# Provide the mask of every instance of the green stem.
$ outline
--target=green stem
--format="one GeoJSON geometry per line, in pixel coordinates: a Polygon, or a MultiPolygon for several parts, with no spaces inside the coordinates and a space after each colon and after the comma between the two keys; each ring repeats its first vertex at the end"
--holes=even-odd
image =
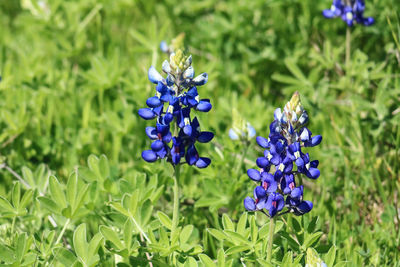
{"type": "Polygon", "coordinates": [[[244,146],[240,160],[240,161],[236,168],[236,172],[234,172],[239,174],[239,176],[241,175],[240,171],[244,163],[244,160],[246,156],[248,150],[249,144],[249,142],[245,142],[244,145],[244,146]]]}
{"type": "Polygon", "coordinates": [[[63,235],[66,230],[66,229],[68,226],[70,222],[70,219],[66,219],[68,220],[66,221],[63,228],[62,229],[62,230],[59,235],[54,245],[58,244],[60,242],[63,235]]]}
{"type": "Polygon", "coordinates": [[[177,231],[176,230],[178,226],[179,218],[179,185],[178,183],[180,175],[180,167],[181,166],[177,165],[174,168],[174,177],[173,175],[174,183],[173,192],[174,196],[173,209],[173,214],[171,232],[171,241],[174,242],[176,238],[177,231]]]}
{"type": "Polygon", "coordinates": [[[273,240],[275,228],[275,219],[273,218],[271,218],[270,223],[269,233],[269,237],[267,249],[267,262],[271,262],[272,252],[273,240]]]}
{"type": "Polygon", "coordinates": [[[347,70],[349,68],[351,53],[351,31],[350,27],[347,27],[346,32],[346,55],[345,62],[347,70]]]}
{"type": "Polygon", "coordinates": [[[151,244],[151,241],[144,231],[136,221],[133,216],[130,216],[130,217],[135,225],[141,236],[141,237],[143,236],[146,240],[149,243],[147,244],[151,244]]]}

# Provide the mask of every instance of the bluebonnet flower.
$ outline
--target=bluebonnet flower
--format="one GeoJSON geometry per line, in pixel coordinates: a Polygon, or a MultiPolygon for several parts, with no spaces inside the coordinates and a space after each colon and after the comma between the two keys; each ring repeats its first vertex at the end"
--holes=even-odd
{"type": "Polygon", "coordinates": [[[309,154],[302,151],[306,147],[313,147],[319,144],[322,140],[322,136],[319,135],[313,136],[310,130],[305,127],[309,117],[300,102],[299,94],[296,92],[291,99],[285,106],[283,111],[279,108],[274,111],[274,120],[270,125],[270,133],[268,138],[258,136],[256,140],[259,146],[265,149],[262,157],[257,158],[256,163],[259,169],[248,169],[247,173],[250,179],[258,183],[254,192],[254,199],[250,197],[246,197],[244,201],[245,208],[250,211],[261,211],[271,217],[288,212],[292,212],[296,215],[302,215],[310,211],[313,206],[312,202],[303,199],[303,185],[296,186],[296,176],[303,175],[311,179],[317,179],[320,175],[318,168],[319,160],[311,160],[309,154]],[[287,210],[279,214],[286,207],[287,210]],[[264,210],[268,210],[267,214],[264,210]]]}
{"type": "Polygon", "coordinates": [[[351,28],[355,23],[364,25],[369,26],[374,23],[374,19],[371,17],[364,17],[365,4],[364,0],[333,0],[333,2],[330,9],[323,10],[322,15],[327,18],[333,18],[340,17],[351,28]]]}
{"type": "Polygon", "coordinates": [[[206,168],[211,162],[210,158],[200,157],[195,146],[196,142],[205,143],[210,142],[214,136],[213,132],[200,131],[200,125],[197,118],[191,119],[191,110],[197,110],[203,112],[207,112],[213,107],[208,99],[200,99],[197,88],[207,82],[208,76],[205,72],[196,77],[192,65],[192,56],[186,57],[180,49],[175,53],[171,52],[169,61],[164,61],[162,65],[162,70],[168,75],[164,78],[152,65],[148,72],[148,77],[150,81],[156,85],[155,95],[147,99],[146,103],[148,107],[139,109],[138,113],[144,120],[151,120],[157,118],[156,127],[146,127],[146,135],[152,140],[151,149],[142,152],[142,158],[148,162],[155,162],[156,160],[166,158],[173,166],[183,163],[181,159],[185,159],[187,164],[196,166],[200,168],[206,168]],[[175,129],[175,136],[170,132],[171,126],[175,129]]]}

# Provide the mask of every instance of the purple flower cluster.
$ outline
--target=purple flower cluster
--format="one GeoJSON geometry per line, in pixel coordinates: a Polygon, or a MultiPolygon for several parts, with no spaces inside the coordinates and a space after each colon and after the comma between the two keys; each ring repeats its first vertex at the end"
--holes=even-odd
{"type": "Polygon", "coordinates": [[[254,199],[250,197],[246,197],[244,201],[245,208],[250,211],[261,211],[268,210],[269,216],[273,217],[286,207],[288,212],[292,212],[296,215],[302,215],[310,211],[313,206],[312,202],[303,200],[303,185],[296,186],[296,178],[303,174],[311,179],[317,179],[320,175],[318,168],[319,160],[311,160],[309,154],[302,151],[306,147],[313,147],[319,144],[323,140],[321,135],[312,136],[311,131],[304,126],[308,121],[308,115],[301,105],[299,95],[296,91],[291,100],[285,105],[283,113],[280,108],[275,110],[274,115],[274,120],[270,126],[270,133],[268,139],[258,136],[257,141],[258,145],[265,149],[264,154],[255,161],[259,169],[249,169],[247,173],[251,180],[255,181],[258,184],[254,190],[254,199]]]}
{"type": "Polygon", "coordinates": [[[364,17],[365,4],[364,0],[334,0],[330,9],[323,10],[323,16],[327,18],[332,18],[341,17],[343,21],[347,23],[347,25],[351,27],[356,23],[366,25],[364,26],[369,26],[374,23],[374,19],[371,17],[364,17]]]}
{"type": "Polygon", "coordinates": [[[146,120],[156,119],[156,127],[146,127],[146,134],[152,140],[151,149],[142,152],[142,158],[148,162],[153,162],[159,159],[166,159],[174,165],[182,163],[183,157],[188,165],[194,165],[200,168],[205,168],[210,164],[211,160],[205,157],[200,157],[195,146],[195,142],[206,143],[211,141],[214,136],[213,132],[200,131],[200,124],[195,116],[192,120],[190,114],[192,109],[203,112],[207,112],[213,107],[208,99],[200,99],[197,91],[197,87],[203,85],[207,82],[208,77],[207,73],[203,73],[194,78],[194,70],[192,66],[192,56],[185,57],[180,49],[175,53],[171,53],[169,63],[166,59],[162,66],[163,71],[168,75],[165,79],[152,65],[148,72],[148,77],[150,81],[156,85],[156,92],[154,96],[147,99],[146,103],[148,107],[140,109],[138,112],[141,117],[146,120]],[[174,137],[171,131],[171,124],[174,128],[174,137]]]}

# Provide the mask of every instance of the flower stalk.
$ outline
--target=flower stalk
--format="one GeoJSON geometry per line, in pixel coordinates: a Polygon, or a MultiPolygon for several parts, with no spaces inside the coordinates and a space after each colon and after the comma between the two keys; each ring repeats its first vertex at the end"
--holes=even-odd
{"type": "Polygon", "coordinates": [[[271,218],[269,228],[269,237],[267,249],[267,261],[270,262],[271,262],[272,254],[273,241],[274,237],[275,225],[275,218],[271,218]]]}

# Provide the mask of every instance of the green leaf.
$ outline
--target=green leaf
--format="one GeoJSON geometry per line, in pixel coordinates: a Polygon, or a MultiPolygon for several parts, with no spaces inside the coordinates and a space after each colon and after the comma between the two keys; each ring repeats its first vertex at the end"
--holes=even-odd
{"type": "Polygon", "coordinates": [[[328,267],[332,267],[334,264],[336,256],[336,247],[333,245],[329,250],[327,254],[325,255],[324,260],[325,258],[325,263],[326,263],[328,267]]]}
{"type": "Polygon", "coordinates": [[[207,267],[217,267],[216,265],[207,255],[203,254],[199,254],[199,257],[202,263],[207,267]]]}
{"type": "Polygon", "coordinates": [[[131,247],[132,239],[132,235],[134,227],[132,220],[129,218],[128,218],[125,223],[124,228],[124,236],[125,246],[128,250],[128,252],[130,251],[131,247]]]}
{"type": "Polygon", "coordinates": [[[76,201],[77,192],[78,182],[78,175],[75,170],[70,176],[67,182],[67,188],[66,192],[67,200],[71,207],[74,209],[76,201]]]}
{"type": "Polygon", "coordinates": [[[242,235],[246,234],[245,233],[247,220],[247,212],[243,212],[243,213],[240,218],[237,225],[236,232],[242,235]]]}
{"type": "Polygon", "coordinates": [[[18,181],[14,184],[12,192],[12,201],[13,205],[17,210],[19,209],[20,201],[20,183],[18,181]]]}
{"type": "Polygon", "coordinates": [[[63,191],[60,184],[55,176],[50,176],[49,181],[49,187],[51,196],[55,203],[59,205],[60,207],[65,208],[67,205],[64,192],[63,191]]]}
{"type": "Polygon", "coordinates": [[[238,245],[240,246],[236,246],[230,247],[230,248],[226,250],[225,254],[227,255],[231,255],[237,253],[238,253],[252,249],[251,248],[251,247],[247,245],[238,245]]]}
{"type": "Polygon", "coordinates": [[[116,246],[118,250],[123,250],[124,248],[124,246],[120,240],[117,233],[111,228],[106,226],[102,225],[99,229],[104,238],[112,243],[116,246]]]}
{"type": "Polygon", "coordinates": [[[3,210],[13,213],[15,213],[15,211],[13,207],[9,202],[8,200],[1,196],[0,197],[0,206],[3,210]]]}
{"type": "Polygon", "coordinates": [[[73,247],[74,245],[75,252],[79,259],[80,259],[84,262],[87,262],[88,250],[88,245],[86,239],[86,225],[87,224],[83,223],[77,227],[73,235],[73,247]]]}
{"type": "Polygon", "coordinates": [[[300,232],[302,229],[302,228],[296,217],[292,216],[292,220],[291,220],[293,228],[296,232],[300,232]]]}
{"type": "Polygon", "coordinates": [[[309,233],[313,233],[315,229],[316,225],[318,221],[318,216],[314,216],[309,224],[307,228],[307,232],[309,233]]]}
{"type": "Polygon", "coordinates": [[[190,237],[190,236],[192,233],[194,227],[192,226],[194,225],[186,225],[182,230],[180,234],[180,243],[181,245],[186,243],[190,237]]]}
{"type": "Polygon", "coordinates": [[[31,204],[32,199],[33,191],[34,190],[30,189],[26,191],[23,196],[21,200],[19,208],[20,210],[25,208],[30,204],[31,204]]]}
{"type": "Polygon", "coordinates": [[[26,233],[24,233],[20,235],[19,234],[15,251],[15,253],[17,261],[21,262],[26,252],[26,241],[27,237],[26,233]]]}
{"type": "Polygon", "coordinates": [[[90,257],[88,264],[89,266],[93,266],[97,264],[99,260],[99,255],[98,257],[97,252],[101,244],[101,242],[103,239],[102,235],[100,233],[96,233],[93,237],[89,243],[88,250],[88,254],[90,257]]]}
{"type": "Polygon", "coordinates": [[[141,209],[141,224],[142,226],[147,224],[150,219],[153,210],[153,206],[150,200],[146,200],[142,206],[141,209]]]}
{"type": "Polygon", "coordinates": [[[255,217],[253,214],[250,218],[251,237],[251,239],[253,243],[257,242],[258,230],[258,228],[255,221],[255,217]]]}
{"type": "Polygon", "coordinates": [[[160,211],[157,212],[157,218],[158,216],[159,220],[163,226],[164,226],[168,229],[171,230],[172,226],[172,222],[170,218],[164,213],[160,211]]]}
{"type": "Polygon", "coordinates": [[[82,186],[79,191],[76,197],[75,205],[73,206],[72,207],[72,216],[75,216],[78,210],[82,207],[84,203],[83,203],[87,193],[90,185],[89,184],[85,184],[87,185],[82,186]]]}
{"type": "Polygon", "coordinates": [[[100,156],[99,164],[99,168],[100,172],[104,178],[108,178],[110,175],[110,170],[108,160],[105,154],[100,156]]]}
{"type": "Polygon", "coordinates": [[[14,262],[15,260],[15,256],[12,250],[8,248],[2,244],[0,244],[0,259],[4,261],[6,263],[10,264],[14,262]]]}
{"type": "Polygon", "coordinates": [[[224,230],[225,235],[229,237],[235,244],[248,244],[249,242],[248,240],[239,234],[235,232],[227,230],[224,230]]]}
{"type": "Polygon", "coordinates": [[[61,207],[60,207],[52,200],[46,197],[38,197],[38,199],[41,205],[46,209],[51,212],[55,214],[60,214],[61,212],[61,207]]]}
{"type": "Polygon", "coordinates": [[[217,255],[218,267],[223,267],[227,266],[225,264],[225,254],[223,249],[221,249],[223,248],[219,249],[217,255]]]}
{"type": "Polygon", "coordinates": [[[310,247],[319,240],[320,237],[322,236],[323,232],[317,232],[307,236],[304,242],[304,247],[306,248],[310,247]]]}
{"type": "Polygon", "coordinates": [[[224,230],[236,231],[235,230],[235,228],[233,223],[229,217],[225,212],[222,217],[222,222],[224,230]]]}
{"type": "Polygon", "coordinates": [[[139,200],[139,197],[140,193],[138,189],[136,189],[132,194],[130,197],[130,200],[128,210],[131,214],[133,216],[135,216],[136,213],[139,200]]]}
{"type": "Polygon", "coordinates": [[[74,254],[68,250],[64,248],[56,248],[52,250],[54,257],[62,264],[66,267],[69,267],[74,265],[74,264],[77,260],[74,254]]]}
{"type": "Polygon", "coordinates": [[[196,261],[193,257],[188,257],[186,261],[185,262],[184,267],[198,267],[198,265],[196,261]]]}
{"type": "Polygon", "coordinates": [[[29,183],[29,185],[33,187],[35,184],[35,183],[32,171],[27,167],[23,166],[25,167],[22,167],[22,173],[23,179],[29,183]]]}
{"type": "Polygon", "coordinates": [[[207,231],[214,237],[220,241],[227,239],[227,236],[220,230],[211,228],[207,228],[207,231]]]}

